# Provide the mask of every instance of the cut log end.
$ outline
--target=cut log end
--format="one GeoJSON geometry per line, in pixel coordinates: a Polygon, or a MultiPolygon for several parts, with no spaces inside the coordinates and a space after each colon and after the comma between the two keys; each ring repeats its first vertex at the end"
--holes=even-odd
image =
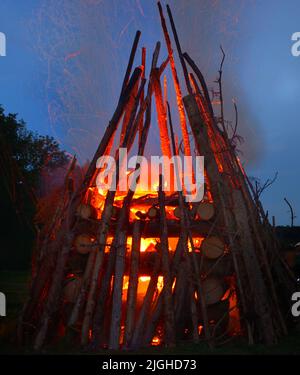
{"type": "Polygon", "coordinates": [[[88,234],[81,234],[76,237],[74,244],[76,251],[80,254],[87,254],[96,249],[96,238],[88,234]]]}
{"type": "Polygon", "coordinates": [[[200,220],[204,220],[206,221],[211,220],[214,216],[215,215],[215,211],[213,203],[207,202],[202,202],[198,205],[197,210],[197,215],[200,220]]]}
{"type": "Polygon", "coordinates": [[[224,253],[225,249],[225,245],[221,238],[214,236],[210,236],[203,241],[201,247],[202,254],[207,258],[210,259],[216,259],[220,257],[224,253]]]}
{"type": "Polygon", "coordinates": [[[158,217],[159,216],[159,212],[158,208],[157,208],[153,206],[148,210],[147,214],[149,218],[149,219],[153,219],[158,217]]]}
{"type": "Polygon", "coordinates": [[[95,217],[95,210],[93,206],[86,204],[80,204],[77,208],[76,212],[78,216],[79,216],[83,219],[89,219],[95,217]]]}

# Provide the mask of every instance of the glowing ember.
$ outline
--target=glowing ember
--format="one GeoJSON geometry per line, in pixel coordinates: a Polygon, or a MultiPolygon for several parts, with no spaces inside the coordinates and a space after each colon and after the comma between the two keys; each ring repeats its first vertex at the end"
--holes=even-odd
{"type": "Polygon", "coordinates": [[[203,330],[203,325],[199,325],[198,328],[198,333],[200,336],[203,330]]]}
{"type": "Polygon", "coordinates": [[[154,336],[151,343],[152,346],[159,346],[161,342],[160,338],[158,336],[154,336]]]}

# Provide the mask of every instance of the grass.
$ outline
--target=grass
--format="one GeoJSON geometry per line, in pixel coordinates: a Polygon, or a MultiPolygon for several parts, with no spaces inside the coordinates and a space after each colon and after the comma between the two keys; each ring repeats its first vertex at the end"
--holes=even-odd
{"type": "MultiPolygon", "coordinates": [[[[209,355],[213,354],[224,355],[265,355],[300,354],[300,332],[295,330],[286,337],[281,340],[277,345],[269,346],[260,345],[248,346],[246,341],[241,338],[237,338],[224,346],[215,348],[211,351],[204,342],[199,344],[187,343],[178,344],[177,348],[170,348],[154,347],[140,350],[136,352],[125,352],[129,355],[150,355],[154,354],[165,355],[209,355]]],[[[14,344],[13,339],[18,315],[26,298],[28,285],[29,276],[28,272],[8,272],[0,271],[0,291],[6,294],[7,300],[7,317],[0,317],[0,354],[33,354],[32,349],[28,347],[24,348],[19,348],[14,344]]],[[[83,355],[88,353],[84,352],[72,344],[66,338],[55,345],[47,347],[44,352],[46,354],[78,354],[83,355]]],[[[108,350],[103,350],[95,353],[99,355],[116,354],[124,354],[124,352],[112,352],[108,350]]]]}

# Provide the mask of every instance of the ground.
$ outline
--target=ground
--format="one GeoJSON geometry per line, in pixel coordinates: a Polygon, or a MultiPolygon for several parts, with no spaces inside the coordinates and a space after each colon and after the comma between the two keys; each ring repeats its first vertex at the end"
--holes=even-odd
{"type": "MultiPolygon", "coordinates": [[[[18,314],[26,297],[28,287],[29,277],[28,272],[8,272],[0,271],[0,291],[6,294],[7,298],[7,317],[0,317],[0,354],[13,354],[17,353],[24,354],[28,354],[33,353],[31,349],[18,348],[14,343],[14,332],[18,314]]],[[[241,339],[237,339],[224,346],[211,350],[204,344],[186,344],[170,349],[157,347],[141,350],[138,352],[127,354],[172,354],[176,355],[181,354],[235,354],[239,355],[252,354],[300,354],[300,334],[299,330],[294,329],[288,336],[284,338],[276,345],[269,347],[261,345],[256,345],[249,347],[245,341],[241,339]]],[[[66,340],[56,345],[45,350],[45,354],[86,354],[79,350],[70,346],[66,340]]],[[[103,351],[98,354],[113,354],[108,351],[103,351]]]]}

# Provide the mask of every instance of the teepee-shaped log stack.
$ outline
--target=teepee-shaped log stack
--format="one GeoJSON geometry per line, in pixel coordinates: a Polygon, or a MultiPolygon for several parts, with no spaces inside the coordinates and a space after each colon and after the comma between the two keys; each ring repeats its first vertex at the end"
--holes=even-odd
{"type": "MultiPolygon", "coordinates": [[[[158,67],[160,43],[156,45],[147,82],[145,65],[146,55],[143,47],[141,65],[132,70],[140,36],[140,31],[135,37],[118,104],[80,187],[74,193],[70,182],[75,163],[74,159],[66,177],[64,194],[51,223],[44,231],[43,241],[39,246],[29,298],[21,313],[17,335],[22,342],[31,342],[36,350],[66,334],[74,344],[93,350],[103,347],[132,349],[159,344],[171,346],[182,340],[205,341],[210,346],[225,342],[234,335],[246,335],[250,344],[256,342],[275,343],[280,336],[286,334],[290,292],[294,286],[294,278],[279,255],[279,246],[260,203],[253,198],[253,189],[238,158],[224,125],[223,112],[220,121],[216,120],[206,83],[199,69],[188,54],[182,52],[171,11],[167,8],[188,94],[183,96],[183,89],[180,85],[172,47],[161,5],[158,6],[169,57],[158,67]],[[114,142],[118,144],[114,157],[119,160],[119,147],[130,149],[137,143],[138,156],[143,156],[151,123],[151,103],[154,95],[163,155],[170,157],[181,154],[171,117],[171,112],[166,96],[166,80],[161,84],[162,73],[170,64],[176,96],[184,155],[191,155],[193,144],[197,154],[205,157],[205,193],[202,202],[191,204],[186,203],[184,192],[174,191],[169,194],[164,193],[162,175],[158,182],[158,191],[143,195],[134,189],[122,194],[118,191],[109,190],[103,194],[96,188],[97,170],[96,165],[99,157],[113,154],[114,142]],[[116,139],[121,121],[120,140],[116,139]]],[[[120,178],[119,163],[115,171],[116,183],[120,178]]],[[[178,178],[178,170],[175,164],[174,171],[178,178]]]]}

